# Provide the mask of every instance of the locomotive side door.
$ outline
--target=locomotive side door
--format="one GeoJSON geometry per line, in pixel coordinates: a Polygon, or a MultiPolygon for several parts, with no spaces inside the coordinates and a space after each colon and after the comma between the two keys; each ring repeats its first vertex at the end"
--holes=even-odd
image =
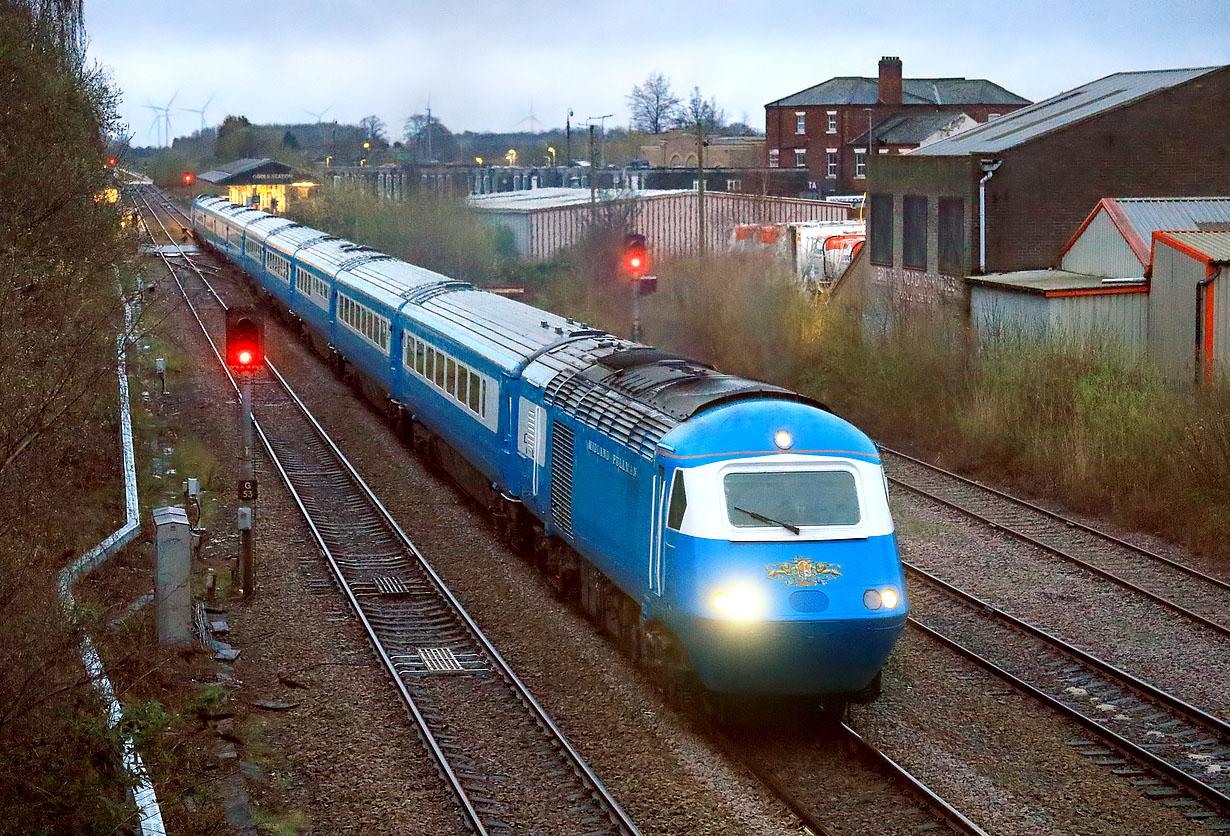
{"type": "Polygon", "coordinates": [[[660,464],[656,469],[653,481],[652,493],[649,572],[649,589],[652,594],[660,597],[663,593],[664,572],[663,565],[664,531],[664,521],[668,492],[663,468],[660,464]]]}

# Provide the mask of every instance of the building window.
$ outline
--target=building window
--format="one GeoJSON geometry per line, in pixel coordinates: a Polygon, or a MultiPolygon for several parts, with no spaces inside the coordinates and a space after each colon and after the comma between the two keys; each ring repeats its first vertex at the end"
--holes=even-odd
{"type": "Polygon", "coordinates": [[[741,179],[732,179],[728,178],[726,181],[726,191],[731,192],[741,192],[741,179]]]}
{"type": "Polygon", "coordinates": [[[826,177],[829,179],[836,179],[838,175],[838,154],[836,148],[826,148],[827,162],[826,177]]]}
{"type": "Polygon", "coordinates": [[[988,113],[988,121],[993,120],[999,118],[1003,114],[997,113],[988,113]]]}
{"type": "Polygon", "coordinates": [[[906,195],[903,200],[903,222],[902,261],[903,267],[925,270],[927,266],[927,239],[928,199],[924,196],[906,195]]]}
{"type": "Polygon", "coordinates": [[[806,112],[795,112],[796,120],[796,134],[805,134],[805,128],[806,112]]]}
{"type": "Polygon", "coordinates": [[[866,148],[854,148],[855,158],[855,179],[866,178],[866,148]]]}
{"type": "Polygon", "coordinates": [[[769,161],[768,163],[770,168],[775,168],[779,167],[779,149],[771,149],[769,152],[769,161]]]}
{"type": "Polygon", "coordinates": [[[837,111],[827,111],[827,126],[826,133],[831,134],[835,134],[837,131],[837,111]]]}
{"type": "Polygon", "coordinates": [[[893,195],[872,195],[869,208],[870,260],[873,264],[892,266],[894,244],[893,239],[893,195]]]}
{"type": "Polygon", "coordinates": [[[947,275],[962,275],[966,272],[964,247],[965,237],[965,210],[963,198],[943,197],[938,200],[938,268],[940,273],[947,275]]]}
{"type": "Polygon", "coordinates": [[[800,168],[806,168],[806,149],[794,149],[795,157],[795,167],[800,168]]]}

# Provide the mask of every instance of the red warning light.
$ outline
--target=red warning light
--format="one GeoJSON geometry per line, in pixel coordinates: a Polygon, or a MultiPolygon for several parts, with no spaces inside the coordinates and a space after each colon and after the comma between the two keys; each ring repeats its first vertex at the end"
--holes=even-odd
{"type": "Polygon", "coordinates": [[[112,167],[116,166],[118,161],[116,157],[113,156],[108,158],[108,165],[112,167]]]}
{"type": "Polygon", "coordinates": [[[184,183],[188,185],[192,184],[195,179],[193,173],[185,173],[182,178],[184,183]]]}
{"type": "Polygon", "coordinates": [[[646,247],[645,236],[637,233],[630,233],[625,236],[624,243],[623,262],[626,273],[634,277],[644,276],[648,271],[649,260],[646,247]]]}
{"type": "Polygon", "coordinates": [[[227,365],[238,372],[255,372],[264,366],[263,340],[263,320],[254,310],[246,308],[231,308],[226,315],[226,349],[227,365]]]}

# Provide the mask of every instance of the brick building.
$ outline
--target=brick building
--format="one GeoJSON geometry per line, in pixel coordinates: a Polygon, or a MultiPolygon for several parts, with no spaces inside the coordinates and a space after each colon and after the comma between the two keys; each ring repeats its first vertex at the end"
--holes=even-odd
{"type": "Polygon", "coordinates": [[[771,167],[808,169],[821,194],[865,192],[866,186],[867,136],[869,125],[891,127],[898,142],[880,147],[873,138],[872,153],[899,153],[952,126],[963,113],[968,121],[981,123],[1028,105],[1029,101],[985,79],[945,78],[903,79],[901,59],[887,56],[879,62],[879,78],[837,77],[766,105],[766,163],[771,167]],[[936,119],[936,114],[948,114],[952,120],[936,119]],[[926,124],[911,124],[916,116],[926,124]]]}
{"type": "Polygon", "coordinates": [[[870,165],[869,238],[870,284],[913,301],[965,305],[963,278],[972,273],[997,273],[1059,266],[1062,251],[1089,212],[1103,197],[1171,197],[1230,193],[1230,134],[1225,127],[1225,114],[1230,113],[1230,66],[1113,74],[904,155],[876,156],[870,165]]]}

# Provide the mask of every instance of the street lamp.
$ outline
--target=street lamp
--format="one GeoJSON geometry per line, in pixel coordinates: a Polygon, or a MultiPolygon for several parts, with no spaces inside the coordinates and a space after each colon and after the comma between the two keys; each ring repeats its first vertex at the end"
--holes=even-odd
{"type": "Polygon", "coordinates": [[[325,159],[325,166],[326,168],[330,166],[333,157],[332,155],[328,155],[325,159]]]}
{"type": "Polygon", "coordinates": [[[556,148],[549,146],[546,149],[550,155],[551,163],[552,167],[555,167],[556,155],[556,148]]]}
{"type": "Polygon", "coordinates": [[[599,168],[605,167],[604,149],[605,127],[605,119],[613,116],[613,114],[606,114],[599,116],[592,116],[587,118],[587,122],[595,120],[600,121],[599,156],[599,168]]]}
{"type": "Polygon", "coordinates": [[[475,161],[477,165],[483,165],[483,158],[479,156],[475,156],[475,161]]]}
{"type": "Polygon", "coordinates": [[[505,156],[506,161],[508,162],[509,166],[515,166],[516,164],[517,153],[515,149],[509,149],[505,156]]]}

